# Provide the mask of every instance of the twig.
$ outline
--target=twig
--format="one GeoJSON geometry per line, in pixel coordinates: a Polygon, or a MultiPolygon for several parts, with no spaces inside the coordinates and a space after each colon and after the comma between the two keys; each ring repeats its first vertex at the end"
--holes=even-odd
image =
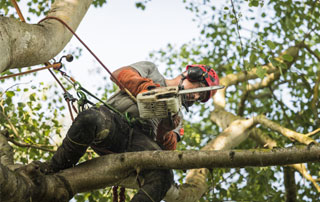
{"type": "MultiPolygon", "coordinates": [[[[234,0],[231,0],[232,10],[235,18],[237,31],[238,37],[240,41],[241,52],[241,56],[243,61],[242,62],[244,66],[243,48],[242,39],[241,40],[240,30],[239,32],[240,28],[239,23],[237,16],[237,15],[233,1],[234,0]]],[[[245,66],[244,65],[245,70],[244,68],[245,72],[247,72],[247,70],[245,66]]]]}
{"type": "Polygon", "coordinates": [[[0,106],[2,110],[0,112],[7,121],[9,123],[10,127],[14,133],[17,138],[19,138],[18,131],[17,130],[13,125],[9,118],[5,115],[4,110],[4,108],[1,102],[0,105],[0,106]]]}
{"type": "Polygon", "coordinates": [[[293,111],[288,107],[280,100],[278,100],[274,93],[274,91],[270,85],[269,88],[269,89],[274,99],[279,103],[281,108],[283,112],[283,114],[285,117],[288,123],[289,122],[290,124],[290,120],[289,117],[288,117],[285,109],[283,108],[285,107],[291,111],[293,111]]]}
{"type": "Polygon", "coordinates": [[[317,79],[314,86],[313,91],[313,97],[311,101],[311,107],[313,112],[314,118],[315,116],[316,123],[319,122],[319,119],[317,111],[318,107],[317,106],[319,102],[319,92],[318,88],[319,90],[320,80],[320,71],[318,71],[317,74],[317,79]]]}
{"type": "Polygon", "coordinates": [[[4,92],[0,94],[0,98],[1,97],[10,89],[16,86],[24,84],[28,84],[32,82],[32,79],[31,81],[23,83],[18,83],[11,86],[7,88],[4,92]]]}
{"type": "Polygon", "coordinates": [[[309,46],[304,43],[303,42],[302,47],[303,47],[311,54],[317,58],[320,63],[320,56],[312,50],[311,49],[309,46]]]}
{"type": "Polygon", "coordinates": [[[9,141],[15,145],[21,147],[33,148],[45,151],[51,152],[55,152],[57,150],[46,148],[44,147],[49,147],[51,146],[40,145],[36,145],[24,143],[18,142],[13,139],[14,138],[9,138],[8,141],[9,141]]]}
{"type": "Polygon", "coordinates": [[[238,109],[237,115],[239,116],[243,116],[244,111],[245,107],[245,103],[249,95],[249,91],[247,90],[246,90],[241,97],[241,98],[238,109]]]}
{"type": "Polygon", "coordinates": [[[320,132],[320,128],[317,129],[309,133],[305,134],[305,135],[309,137],[319,132],[320,132]]]}

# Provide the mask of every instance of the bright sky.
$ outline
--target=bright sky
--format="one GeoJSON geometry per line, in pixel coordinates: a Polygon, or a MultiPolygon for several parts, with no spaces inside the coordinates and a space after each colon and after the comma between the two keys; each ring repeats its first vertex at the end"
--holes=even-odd
{"type": "MultiPolygon", "coordinates": [[[[112,71],[120,67],[142,60],[146,60],[150,52],[164,47],[169,43],[179,45],[189,41],[200,33],[195,22],[192,21],[192,13],[186,10],[181,0],[153,0],[147,4],[144,11],[136,8],[134,1],[130,0],[109,0],[108,3],[101,8],[90,7],[82,21],[76,32],[79,36],[97,55],[108,68],[112,71]]],[[[82,57],[70,63],[65,63],[69,72],[78,80],[82,83],[83,82],[95,80],[94,75],[87,72],[95,73],[97,68],[100,67],[95,60],[74,37],[64,50],[68,50],[71,47],[79,47],[83,48],[82,57]]],[[[42,71],[35,81],[30,85],[36,85],[36,82],[44,81],[45,83],[53,80],[50,74],[46,71],[42,71]]],[[[26,16],[27,8],[23,3],[25,2],[19,2],[22,11],[26,16]]],[[[105,70],[101,67],[99,77],[109,76],[105,70]]],[[[31,23],[37,23],[41,18],[32,17],[31,23]]],[[[24,77],[22,83],[30,81],[30,78],[24,77]]],[[[158,64],[163,73],[165,66],[158,64]]],[[[5,84],[11,85],[11,81],[5,84]]]]}
{"type": "MultiPolygon", "coordinates": [[[[182,0],[153,0],[147,4],[145,10],[137,9],[135,5],[135,1],[129,0],[109,0],[108,3],[101,8],[90,7],[87,13],[76,31],[78,35],[111,71],[123,66],[131,64],[135,62],[147,59],[150,52],[163,48],[169,43],[179,45],[185,43],[198,36],[200,31],[196,23],[192,21],[193,14],[185,9],[182,0]]],[[[64,50],[68,50],[70,46],[74,48],[79,47],[83,48],[82,57],[70,63],[65,62],[68,72],[86,88],[94,93],[98,87],[103,87],[104,85],[102,78],[109,75],[95,60],[74,37],[64,50]],[[101,74],[95,74],[98,68],[101,74]]],[[[30,86],[39,86],[40,81],[46,84],[52,84],[55,82],[51,75],[46,71],[41,71],[36,78],[32,77],[23,77],[20,83],[20,88],[30,88],[30,86]],[[28,82],[32,79],[31,83],[28,82]]],[[[15,82],[8,81],[0,86],[3,90],[13,85],[15,82]]],[[[22,11],[26,16],[27,8],[23,2],[19,2],[22,11]]],[[[36,23],[43,17],[32,17],[31,23],[36,23]]],[[[162,64],[157,64],[163,73],[166,67],[162,64]]],[[[59,89],[62,97],[62,90],[59,89]]],[[[59,57],[54,58],[59,60],[59,57]]]]}
{"type": "MultiPolygon", "coordinates": [[[[142,60],[146,60],[150,52],[164,47],[169,43],[178,45],[187,42],[199,34],[199,30],[195,22],[192,21],[192,13],[186,10],[181,0],[153,0],[147,4],[147,8],[143,11],[136,8],[133,0],[111,0],[102,8],[97,8],[91,7],[78,28],[77,33],[97,55],[111,71],[123,66],[142,60]]],[[[89,55],[87,51],[83,50],[83,56],[77,61],[72,62],[68,67],[72,68],[72,72],[76,73],[75,69],[80,69],[85,72],[95,69],[97,62],[89,55]]],[[[74,39],[69,43],[79,45],[78,41],[74,39]]],[[[101,74],[104,75],[108,73],[101,68],[101,74]]],[[[85,74],[83,79],[88,79],[87,74],[85,74]]],[[[164,70],[164,66],[159,67],[164,70]]],[[[77,75],[74,76],[80,79],[77,75]]]]}
{"type": "MultiPolygon", "coordinates": [[[[164,48],[168,43],[180,45],[189,41],[200,33],[196,23],[192,21],[193,14],[185,9],[182,0],[153,0],[147,4],[145,10],[137,9],[135,5],[135,1],[129,0],[110,0],[101,8],[95,8],[91,6],[76,31],[78,35],[111,71],[123,66],[131,64],[135,62],[147,59],[150,52],[164,48]]],[[[109,78],[108,74],[79,42],[74,37],[64,50],[77,47],[83,48],[82,57],[70,63],[66,62],[67,72],[83,85],[86,88],[94,93],[98,87],[105,87],[103,77],[109,78]],[[99,74],[96,73],[98,68],[99,74]]],[[[36,78],[32,77],[23,77],[18,83],[20,88],[29,88],[32,86],[39,86],[40,81],[46,84],[54,84],[54,80],[48,71],[41,71],[36,78]]],[[[4,90],[16,83],[8,79],[3,85],[2,83],[0,89],[4,90]]],[[[27,17],[27,8],[24,1],[19,3],[22,13],[27,17]]],[[[36,23],[44,17],[32,17],[30,23],[36,23]]],[[[163,73],[166,67],[162,64],[157,64],[163,73]]],[[[60,55],[54,59],[59,59],[60,55]]],[[[24,95],[21,99],[28,96],[24,95]]]]}

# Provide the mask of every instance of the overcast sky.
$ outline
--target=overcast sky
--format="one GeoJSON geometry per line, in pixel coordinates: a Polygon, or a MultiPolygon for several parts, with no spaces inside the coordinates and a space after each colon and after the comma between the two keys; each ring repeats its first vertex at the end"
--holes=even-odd
{"type": "MultiPolygon", "coordinates": [[[[115,69],[141,60],[145,60],[150,52],[164,47],[169,43],[178,45],[189,41],[200,33],[195,22],[192,21],[192,13],[186,10],[181,0],[153,0],[147,4],[147,8],[143,11],[135,7],[134,1],[130,0],[111,0],[102,8],[97,8],[91,7],[78,28],[77,33],[100,58],[111,71],[115,69]]],[[[71,68],[80,68],[86,72],[91,69],[97,67],[97,62],[83,50],[83,56],[78,61],[72,62],[71,68]]],[[[80,45],[74,38],[69,45],[73,46],[80,45]]],[[[160,65],[160,69],[166,68],[160,65]]],[[[102,74],[107,73],[103,69],[102,74]]]]}
{"type": "MultiPolygon", "coordinates": [[[[122,66],[128,65],[137,61],[146,60],[150,52],[164,47],[169,43],[178,45],[189,41],[200,33],[196,23],[192,21],[193,14],[185,9],[182,0],[153,0],[147,4],[144,11],[136,8],[134,1],[130,0],[109,0],[102,8],[94,8],[92,5],[87,12],[76,32],[79,36],[97,55],[111,71],[122,66]]],[[[68,71],[77,79],[87,85],[88,79],[92,84],[92,80],[96,82],[98,78],[93,74],[99,66],[94,59],[74,37],[64,50],[70,50],[70,47],[74,48],[79,47],[83,48],[82,57],[70,63],[66,63],[68,71]]],[[[37,85],[36,83],[41,81],[48,82],[53,82],[51,75],[46,71],[42,71],[35,80],[35,78],[23,77],[22,82],[27,82],[33,80],[32,85],[37,85]]],[[[27,7],[23,4],[27,2],[19,2],[22,11],[27,17],[27,7]]],[[[105,70],[101,66],[101,71],[98,77],[109,76],[105,70]]],[[[36,23],[44,17],[32,17],[30,23],[36,23]]],[[[160,71],[164,71],[165,66],[159,64],[160,71]]],[[[13,84],[11,82],[6,82],[6,86],[1,86],[4,88],[13,84]]]]}

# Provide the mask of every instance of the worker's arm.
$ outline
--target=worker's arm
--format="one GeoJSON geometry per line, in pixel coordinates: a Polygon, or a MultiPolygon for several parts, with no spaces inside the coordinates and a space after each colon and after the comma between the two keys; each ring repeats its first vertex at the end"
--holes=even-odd
{"type": "MultiPolygon", "coordinates": [[[[129,66],[128,66],[120,68],[112,73],[115,78],[127,89],[135,96],[141,92],[141,91],[146,90],[151,87],[158,87],[161,85],[155,83],[150,79],[142,77],[141,76],[138,72],[138,71],[133,68],[129,66]]],[[[113,78],[110,79],[114,82],[117,83],[113,78]]]]}

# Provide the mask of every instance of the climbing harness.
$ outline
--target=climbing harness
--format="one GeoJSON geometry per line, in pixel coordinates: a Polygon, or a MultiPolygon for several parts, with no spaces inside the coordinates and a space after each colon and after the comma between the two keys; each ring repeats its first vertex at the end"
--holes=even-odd
{"type": "Polygon", "coordinates": [[[5,76],[1,76],[0,79],[1,80],[14,77],[19,76],[26,74],[27,74],[43,70],[51,68],[56,69],[61,67],[61,63],[54,63],[56,64],[51,64],[47,65],[44,67],[39,68],[27,71],[14,74],[7,75],[5,76]]]}

